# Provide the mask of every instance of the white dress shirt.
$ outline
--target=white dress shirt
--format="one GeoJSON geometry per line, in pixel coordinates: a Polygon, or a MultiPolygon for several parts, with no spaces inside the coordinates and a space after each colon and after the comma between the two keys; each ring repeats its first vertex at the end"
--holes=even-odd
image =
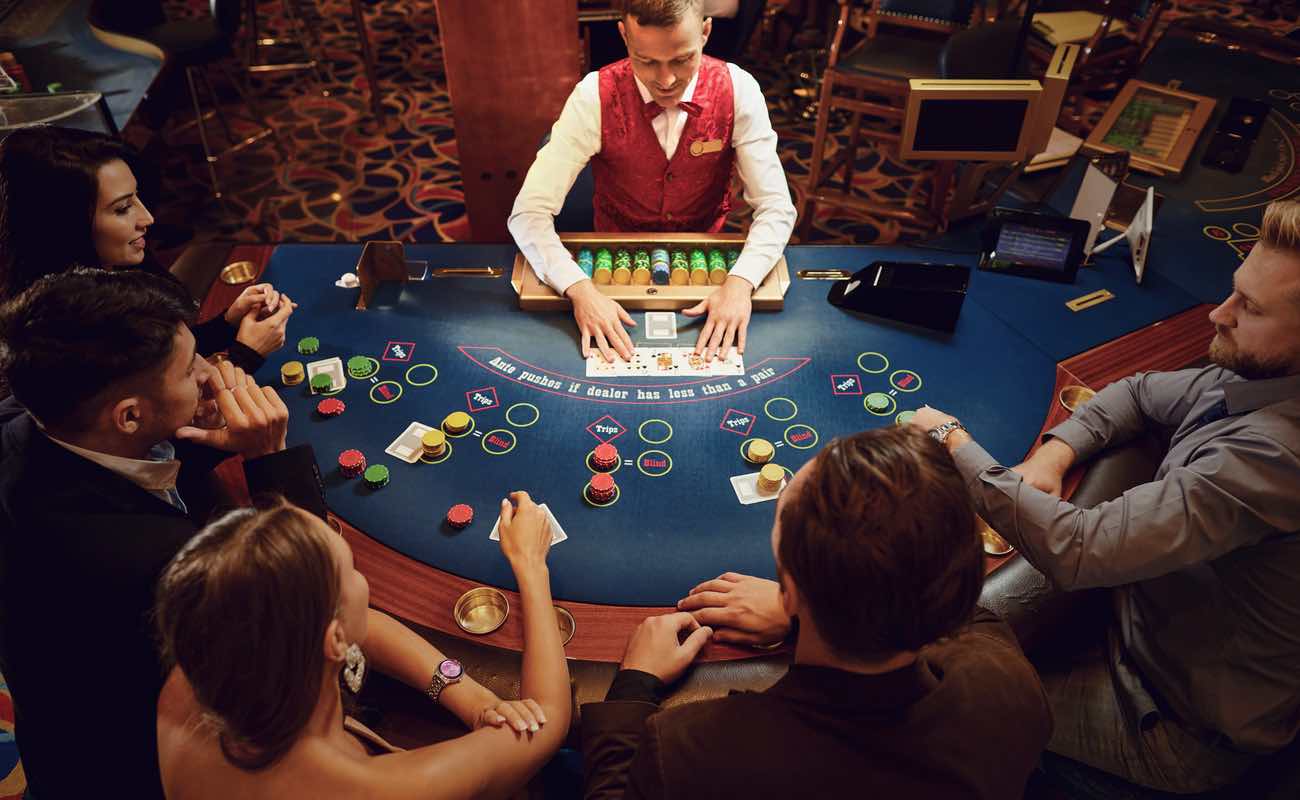
{"type": "MultiPolygon", "coordinates": [[[[575,282],[587,279],[555,231],[554,220],[582,168],[601,150],[601,108],[598,72],[590,72],[576,85],[552,130],[549,142],[540,150],[517,197],[507,225],[516,243],[541,279],[561,295],[575,282]]],[[[732,272],[758,286],[782,254],[797,218],[784,171],[776,150],[777,138],[768,116],[766,100],[754,78],[738,66],[727,63],[733,87],[734,119],[732,142],[745,200],[754,211],[748,237],[732,272]]],[[[653,118],[652,126],[666,156],[671,160],[680,140],[688,115],[676,106],[653,118]]],[[[698,77],[698,70],[681,98],[691,102],[698,77]]],[[[644,103],[654,98],[638,78],[635,82],[644,103]]]]}

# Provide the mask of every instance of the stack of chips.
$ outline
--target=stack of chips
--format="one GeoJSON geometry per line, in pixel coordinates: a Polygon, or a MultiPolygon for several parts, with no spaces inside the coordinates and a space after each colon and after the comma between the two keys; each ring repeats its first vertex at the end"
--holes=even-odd
{"type": "Polygon", "coordinates": [[[363,474],[366,485],[372,490],[376,490],[382,488],[388,484],[390,475],[387,466],[380,464],[370,466],[365,469],[363,474]]]}
{"type": "Polygon", "coordinates": [[[727,251],[726,256],[726,265],[729,272],[732,269],[737,261],[740,254],[739,250],[732,249],[727,251]]]}
{"type": "Polygon", "coordinates": [[[726,279],[728,270],[727,269],[726,258],[722,251],[717,249],[712,249],[708,254],[709,280],[710,284],[719,285],[724,283],[726,279]]]}
{"type": "Polygon", "coordinates": [[[346,365],[349,373],[353,378],[362,379],[368,378],[377,371],[377,367],[374,361],[369,357],[357,355],[349,358],[346,365]]]}
{"type": "Polygon", "coordinates": [[[609,249],[605,248],[601,248],[596,251],[593,278],[594,283],[599,284],[608,284],[612,282],[613,256],[609,249]]]}
{"type": "Polygon", "coordinates": [[[319,373],[311,377],[310,384],[311,393],[322,393],[329,392],[333,387],[333,382],[330,375],[323,373],[319,373]]]}
{"type": "Polygon", "coordinates": [[[696,249],[690,252],[690,283],[693,285],[707,285],[709,282],[708,271],[708,259],[703,250],[696,249]]]}
{"type": "Polygon", "coordinates": [[[620,248],[614,256],[613,261],[614,267],[612,275],[612,283],[620,285],[628,285],[631,281],[632,258],[630,253],[626,250],[620,248]]]}
{"type": "Polygon", "coordinates": [[[361,451],[353,449],[342,452],[338,459],[338,464],[341,474],[348,478],[353,478],[361,476],[366,469],[367,465],[365,458],[361,451]]]}
{"type": "Polygon", "coordinates": [[[762,494],[768,495],[776,493],[780,488],[781,484],[784,479],[784,469],[775,463],[766,463],[760,471],[756,486],[757,490],[762,494]]]}
{"type": "Polygon", "coordinates": [[[745,456],[750,462],[760,464],[765,464],[770,461],[774,454],[774,448],[771,442],[764,439],[758,438],[751,441],[746,449],[745,456]]]}
{"type": "Polygon", "coordinates": [[[685,285],[689,283],[689,259],[685,251],[672,251],[671,262],[671,268],[670,283],[673,285],[685,285]]]}
{"type": "Polygon", "coordinates": [[[602,443],[595,448],[591,457],[591,465],[594,469],[604,472],[610,471],[617,467],[619,462],[619,454],[615,446],[609,443],[602,443]]]}
{"type": "Polygon", "coordinates": [[[463,529],[469,526],[473,521],[474,515],[472,507],[466,504],[456,504],[449,509],[446,516],[446,522],[449,527],[456,529],[463,529]]]}
{"type": "Polygon", "coordinates": [[[440,458],[444,454],[446,443],[446,436],[442,430],[433,429],[426,432],[422,437],[422,443],[424,455],[429,458],[434,459],[440,458]]]}
{"type": "Polygon", "coordinates": [[[651,283],[650,256],[646,250],[641,249],[636,251],[633,256],[633,264],[632,283],[635,285],[647,285],[651,283]]]}
{"type": "Polygon", "coordinates": [[[298,352],[302,355],[312,355],[319,351],[320,344],[319,339],[312,336],[301,338],[297,345],[298,352]]]}
{"type": "Polygon", "coordinates": [[[456,411],[448,415],[444,420],[442,424],[443,429],[447,434],[455,436],[465,433],[471,426],[472,420],[466,412],[460,411],[456,411]]]}
{"type": "Polygon", "coordinates": [[[667,249],[663,248],[655,248],[651,254],[651,259],[652,279],[654,284],[661,285],[667,285],[669,281],[670,271],[670,258],[667,249]]]}
{"type": "Polygon", "coordinates": [[[323,417],[330,418],[339,416],[344,412],[346,407],[342,400],[335,398],[325,398],[319,402],[316,409],[318,414],[323,417]]]}
{"type": "Polygon", "coordinates": [[[618,490],[612,476],[608,473],[596,473],[592,478],[586,490],[587,499],[594,504],[603,505],[610,503],[616,498],[618,490]]]}
{"type": "Polygon", "coordinates": [[[576,262],[579,267],[587,277],[592,277],[594,269],[594,255],[590,249],[583,248],[577,251],[576,262]]]}
{"type": "Polygon", "coordinates": [[[305,374],[303,364],[298,361],[288,361],[281,368],[281,375],[282,383],[286,386],[292,386],[300,384],[304,379],[305,374]]]}

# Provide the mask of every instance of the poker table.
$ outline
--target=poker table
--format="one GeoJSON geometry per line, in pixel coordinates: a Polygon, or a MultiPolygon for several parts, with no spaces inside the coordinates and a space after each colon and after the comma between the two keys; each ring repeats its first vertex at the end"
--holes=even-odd
{"type": "MultiPolygon", "coordinates": [[[[461,593],[478,586],[499,587],[517,610],[514,581],[490,533],[501,497],[520,488],[548,506],[568,536],[549,556],[554,597],[577,621],[566,651],[575,660],[617,661],[635,624],[672,604],[698,582],[730,570],[771,577],[775,571],[769,540],[774,501],[741,504],[730,480],[758,469],[741,458],[743,443],[757,436],[777,444],[774,461],[792,473],[834,437],[897,422],[898,414],[926,403],[958,415],[996,459],[1014,465],[1033,448],[1041,432],[1067,416],[1058,395],[1068,384],[1098,388],[1140,370],[1178,369],[1203,357],[1212,331],[1205,314],[1230,292],[1231,275],[1257,237],[1259,217],[1268,201],[1297,195],[1295,160],[1300,101],[1294,93],[1294,66],[1254,54],[1227,36],[1173,26],[1153,51],[1137,77],[1158,84],[1177,78],[1183,89],[1220,98],[1210,131],[1234,94],[1268,98],[1274,109],[1245,169],[1237,176],[1201,166],[1207,131],[1180,176],[1157,178],[1133,173],[1129,183],[1154,186],[1166,198],[1157,216],[1144,282],[1136,285],[1124,243],[1083,267],[1075,284],[1060,284],[975,271],[955,331],[943,334],[837,309],[826,302],[829,282],[794,278],[781,311],[754,313],[741,377],[588,378],[568,312],[521,312],[509,280],[515,247],[489,244],[406,245],[405,258],[439,269],[500,267],[498,278],[440,277],[382,287],[369,310],[355,311],[358,290],[334,285],[343,272],[355,271],[362,245],[239,245],[225,260],[243,260],[300,304],[290,323],[290,344],[270,358],[262,379],[274,382],[284,361],[367,356],[379,366],[373,378],[351,379],[337,396],[347,407],[337,418],[320,417],[306,384],[281,390],[292,412],[289,443],[313,445],[330,507],[370,583],[374,605],[425,628],[509,650],[522,647],[518,613],[489,635],[474,637],[458,629],[451,611],[461,593]],[[470,415],[473,430],[451,440],[451,454],[439,463],[404,463],[384,451],[413,421],[435,427],[456,410],[470,415]],[[604,441],[618,448],[617,500],[600,508],[584,500],[591,451],[604,441]],[[339,473],[337,457],[348,448],[390,468],[389,485],[374,490],[339,473]],[[461,531],[444,523],[448,508],[461,502],[474,508],[475,520],[461,531]],[[1080,312],[1070,311],[1067,300],[1106,288],[1115,298],[1080,312]],[[298,355],[293,344],[310,335],[321,342],[317,354],[298,355]],[[869,397],[888,398],[874,411],[869,397]]],[[[975,265],[975,232],[968,228],[935,243],[909,247],[791,246],[785,251],[790,271],[860,268],[880,259],[975,265]]],[[[200,313],[217,314],[242,288],[214,282],[200,313]]],[[[1067,177],[1050,204],[1067,212],[1082,173],[1067,177]]],[[[752,657],[755,651],[711,644],[705,661],[752,657]]],[[[690,345],[698,328],[679,316],[679,340],[661,344],[690,345]]]]}
{"type": "MultiPolygon", "coordinates": [[[[368,356],[378,371],[366,379],[351,378],[335,396],[346,408],[335,418],[316,413],[321,398],[304,384],[280,388],[291,413],[288,443],[314,447],[329,507],[348,536],[377,606],[429,628],[516,650],[522,641],[517,613],[487,637],[459,632],[451,611],[461,593],[476,586],[500,587],[513,602],[514,579],[490,534],[502,496],[523,489],[550,509],[569,538],[553,546],[549,560],[554,597],[577,621],[570,657],[617,661],[630,629],[649,613],[670,606],[698,582],[730,570],[774,578],[770,539],[774,500],[742,504],[730,480],[758,470],[742,458],[742,445],[758,436],[775,444],[775,461],[790,475],[834,437],[897,423],[899,415],[926,403],[956,413],[996,458],[1014,465],[1031,450],[1041,430],[1066,416],[1056,396],[1064,384],[1100,383],[1117,362],[1102,355],[1072,372],[1037,341],[1036,326],[1079,327],[1091,338],[1117,339],[1138,364],[1183,363],[1204,350],[1204,311],[1193,302],[1169,304],[1159,290],[1131,288],[1114,304],[1123,314],[1092,314],[1086,324],[1055,299],[1056,285],[977,272],[954,332],[943,334],[838,309],[827,303],[828,281],[795,278],[781,311],[754,313],[741,376],[588,378],[570,312],[522,312],[506,271],[495,278],[452,276],[381,285],[367,310],[355,310],[359,289],[335,285],[341,274],[355,270],[361,245],[238,246],[227,260],[248,259],[266,280],[298,302],[287,346],[269,359],[262,380],[276,383],[284,362],[368,356]],[[440,461],[408,463],[384,452],[414,421],[435,427],[459,410],[473,421],[440,461]],[[618,448],[617,500],[600,508],[584,498],[592,450],[605,441],[618,448]],[[352,448],[391,470],[388,484],[376,490],[341,473],[336,458],[352,448]],[[447,525],[446,514],[455,503],[473,507],[474,522],[462,530],[447,525]],[[1188,333],[1172,343],[1138,330],[1159,320],[1188,333]],[[320,342],[316,353],[300,355],[294,345],[309,335],[320,342]],[[1024,304],[1039,306],[1033,315],[1015,313],[1024,304]]],[[[790,269],[856,269],[875,260],[933,260],[928,253],[905,247],[790,246],[786,253],[790,269]]],[[[430,271],[510,265],[516,253],[511,245],[406,245],[406,259],[427,262],[430,271]]],[[[240,287],[216,284],[205,310],[221,308],[240,287]]],[[[698,326],[679,316],[679,339],[665,344],[693,345],[698,326]]],[[[1132,279],[1117,270],[1092,273],[1086,280],[1115,285],[1132,279]]],[[[752,650],[711,646],[712,659],[747,657],[752,650]]],[[[643,314],[633,343],[645,345],[643,314]]],[[[971,256],[944,259],[969,265],[971,256]]]]}

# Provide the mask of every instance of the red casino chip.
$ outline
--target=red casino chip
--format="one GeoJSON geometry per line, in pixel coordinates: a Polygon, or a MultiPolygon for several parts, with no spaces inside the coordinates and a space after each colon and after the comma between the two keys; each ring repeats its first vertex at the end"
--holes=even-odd
{"type": "Polygon", "coordinates": [[[338,461],[340,471],[347,477],[356,477],[362,474],[366,467],[366,460],[362,452],[358,450],[352,449],[347,450],[340,454],[338,461]]]}
{"type": "Polygon", "coordinates": [[[618,465],[619,454],[615,446],[608,443],[602,443],[595,448],[592,455],[592,462],[594,467],[601,470],[609,470],[618,465]]]}
{"type": "Polygon", "coordinates": [[[608,503],[616,497],[617,491],[613,478],[607,473],[596,473],[592,478],[587,489],[587,493],[590,500],[595,503],[608,503]]]}
{"type": "Polygon", "coordinates": [[[468,526],[472,523],[474,515],[472,507],[466,504],[458,504],[451,507],[447,513],[446,517],[446,521],[449,526],[458,529],[462,529],[468,526]]]}
{"type": "Polygon", "coordinates": [[[336,417],[343,413],[346,407],[343,401],[336,398],[325,398],[320,401],[316,408],[317,412],[322,416],[327,417],[336,417]]]}

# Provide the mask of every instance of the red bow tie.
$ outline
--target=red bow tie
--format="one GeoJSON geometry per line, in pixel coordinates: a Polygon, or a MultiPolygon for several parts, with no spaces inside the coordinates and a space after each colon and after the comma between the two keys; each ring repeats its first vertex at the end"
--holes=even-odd
{"type": "MultiPolygon", "coordinates": [[[[644,115],[648,121],[651,121],[664,111],[664,108],[654,101],[646,102],[643,108],[644,115]]],[[[694,117],[699,116],[702,112],[702,107],[695,103],[687,101],[682,101],[676,104],[678,108],[686,112],[689,116],[694,117]]]]}

